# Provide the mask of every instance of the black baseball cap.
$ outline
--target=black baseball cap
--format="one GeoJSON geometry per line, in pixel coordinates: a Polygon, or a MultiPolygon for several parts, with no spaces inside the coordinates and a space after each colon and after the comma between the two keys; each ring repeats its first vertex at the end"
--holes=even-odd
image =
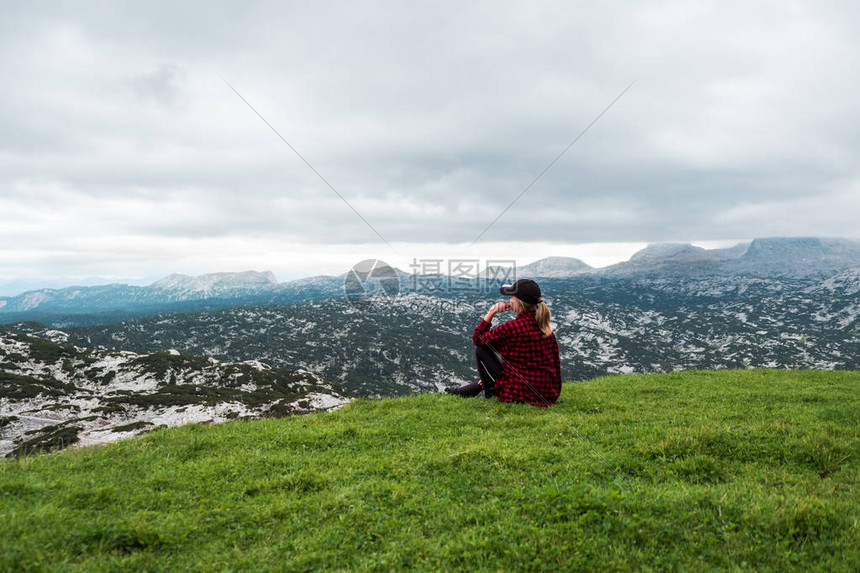
{"type": "Polygon", "coordinates": [[[515,296],[521,300],[530,304],[537,304],[541,297],[541,292],[540,288],[536,282],[530,279],[521,279],[510,285],[502,285],[500,288],[500,294],[507,296],[515,296]]]}

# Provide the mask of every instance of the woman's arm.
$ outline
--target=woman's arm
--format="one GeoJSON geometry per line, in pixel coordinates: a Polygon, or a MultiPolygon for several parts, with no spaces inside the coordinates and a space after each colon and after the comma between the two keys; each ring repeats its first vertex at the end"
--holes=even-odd
{"type": "Polygon", "coordinates": [[[504,302],[499,302],[492,306],[487,313],[484,318],[475,329],[473,335],[473,343],[476,345],[486,345],[501,341],[510,336],[509,328],[505,328],[509,322],[492,329],[492,319],[497,312],[504,312],[511,309],[510,303],[504,302]]]}

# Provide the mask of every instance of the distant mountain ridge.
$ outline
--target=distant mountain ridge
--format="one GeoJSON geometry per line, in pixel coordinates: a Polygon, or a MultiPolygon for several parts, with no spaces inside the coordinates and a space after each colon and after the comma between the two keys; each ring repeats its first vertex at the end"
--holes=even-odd
{"type": "Polygon", "coordinates": [[[660,243],[651,245],[633,254],[627,263],[620,264],[645,264],[668,260],[691,262],[700,261],[725,260],[738,258],[744,255],[749,247],[749,243],[742,243],[727,249],[707,249],[687,243],[660,243]]]}
{"type": "Polygon", "coordinates": [[[788,239],[776,238],[754,240],[745,254],[738,262],[738,271],[751,273],[755,272],[774,275],[781,272],[785,276],[797,277],[816,276],[822,277],[853,268],[860,267],[860,240],[805,238],[788,239]]]}
{"type": "Polygon", "coordinates": [[[517,273],[518,277],[530,277],[563,278],[586,272],[593,271],[594,268],[577,258],[557,256],[550,256],[517,268],[517,273]]]}
{"type": "Polygon", "coordinates": [[[683,276],[690,277],[713,276],[739,276],[765,278],[822,279],[843,271],[860,267],[860,240],[809,238],[761,238],[726,249],[706,249],[689,244],[661,244],[651,245],[633,255],[630,260],[602,269],[596,269],[596,273],[614,276],[683,276]]]}
{"type": "Polygon", "coordinates": [[[152,284],[149,288],[166,292],[169,298],[175,298],[181,300],[186,300],[190,297],[199,296],[207,297],[234,296],[244,294],[255,294],[260,292],[277,288],[280,284],[272,272],[245,271],[236,273],[225,272],[206,274],[197,277],[181,274],[172,274],[152,284]]]}
{"type": "Polygon", "coordinates": [[[280,283],[272,272],[245,271],[206,274],[195,277],[179,274],[171,274],[148,286],[114,284],[85,287],[74,286],[61,289],[44,289],[29,291],[13,297],[0,297],[0,322],[13,322],[23,320],[42,320],[46,315],[55,321],[67,315],[71,317],[81,314],[103,315],[106,320],[117,321],[133,317],[162,312],[180,312],[194,310],[211,310],[242,304],[288,304],[332,297],[343,292],[342,279],[327,276],[311,277],[280,283]]]}
{"type": "Polygon", "coordinates": [[[274,274],[270,271],[261,272],[253,271],[243,272],[225,272],[206,274],[195,277],[188,275],[173,273],[149,286],[165,289],[174,289],[181,288],[198,291],[209,291],[220,288],[255,287],[279,284],[274,274]]]}
{"type": "MultiPolygon", "coordinates": [[[[195,277],[179,274],[172,274],[146,287],[118,284],[29,291],[13,297],[0,297],[0,324],[27,320],[47,320],[59,325],[77,323],[79,315],[92,315],[90,322],[113,322],[154,313],[212,310],[234,306],[280,305],[312,302],[344,295],[344,281],[347,273],[336,276],[316,276],[280,283],[271,271],[247,271],[205,274],[195,277]]],[[[587,276],[622,278],[661,278],[744,277],[824,280],[838,273],[860,268],[860,240],[812,238],[762,238],[723,249],[706,249],[686,243],[653,244],[637,252],[627,261],[603,268],[594,268],[574,257],[552,256],[515,268],[516,278],[559,279],[587,276]]],[[[419,290],[413,274],[395,268],[401,291],[419,290]]]]}

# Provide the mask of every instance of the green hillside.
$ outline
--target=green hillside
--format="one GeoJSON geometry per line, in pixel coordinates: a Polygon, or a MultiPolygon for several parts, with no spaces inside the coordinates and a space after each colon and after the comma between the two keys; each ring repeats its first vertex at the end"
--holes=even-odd
{"type": "Polygon", "coordinates": [[[0,567],[5,570],[297,570],[320,569],[391,570],[672,570],[733,569],[857,571],[860,567],[860,373],[754,370],[609,377],[565,386],[559,404],[549,409],[440,395],[355,402],[337,412],[287,418],[161,430],[121,443],[0,462],[0,567]]]}

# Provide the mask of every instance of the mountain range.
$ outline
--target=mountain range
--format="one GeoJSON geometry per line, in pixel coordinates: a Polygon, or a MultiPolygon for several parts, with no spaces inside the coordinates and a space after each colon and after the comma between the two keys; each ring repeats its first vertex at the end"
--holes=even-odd
{"type": "MultiPolygon", "coordinates": [[[[658,373],[692,369],[750,368],[860,369],[860,268],[819,279],[734,277],[630,278],[588,275],[541,279],[561,353],[562,374],[565,380],[584,380],[611,373],[658,373]]],[[[292,305],[226,308],[214,311],[154,315],[113,324],[67,327],[60,331],[34,323],[11,324],[8,329],[48,338],[60,336],[79,347],[146,353],[175,349],[186,355],[206,356],[225,361],[257,360],[275,367],[310,371],[361,396],[384,396],[425,392],[473,381],[475,372],[472,331],[489,306],[498,301],[498,293],[477,292],[445,297],[405,292],[377,306],[361,306],[343,297],[292,305]]],[[[496,323],[513,318],[509,312],[496,316],[496,323]]]]}
{"type": "MultiPolygon", "coordinates": [[[[137,286],[118,284],[29,291],[15,296],[0,297],[0,324],[34,320],[58,326],[110,323],[155,313],[198,312],[238,306],[287,305],[324,300],[343,295],[346,273],[338,276],[316,276],[280,283],[271,272],[248,271],[235,273],[215,273],[196,277],[172,274],[148,286],[137,286]]],[[[847,239],[805,238],[764,238],[725,249],[706,249],[688,244],[653,244],[634,254],[628,261],[596,270],[577,258],[556,256],[542,259],[513,269],[517,278],[553,278],[593,277],[629,278],[742,277],[751,278],[824,279],[838,272],[860,267],[860,241],[847,239]]],[[[396,269],[401,291],[423,292],[411,273],[396,269]]],[[[476,288],[482,283],[472,280],[476,288]]]]}
{"type": "Polygon", "coordinates": [[[786,278],[809,279],[823,278],[844,270],[860,267],[860,241],[844,239],[804,238],[766,238],[753,240],[749,245],[742,243],[727,249],[705,249],[688,244],[666,244],[652,245],[633,255],[630,260],[599,270],[601,274],[617,276],[736,276],[763,278],[786,278]]]}

